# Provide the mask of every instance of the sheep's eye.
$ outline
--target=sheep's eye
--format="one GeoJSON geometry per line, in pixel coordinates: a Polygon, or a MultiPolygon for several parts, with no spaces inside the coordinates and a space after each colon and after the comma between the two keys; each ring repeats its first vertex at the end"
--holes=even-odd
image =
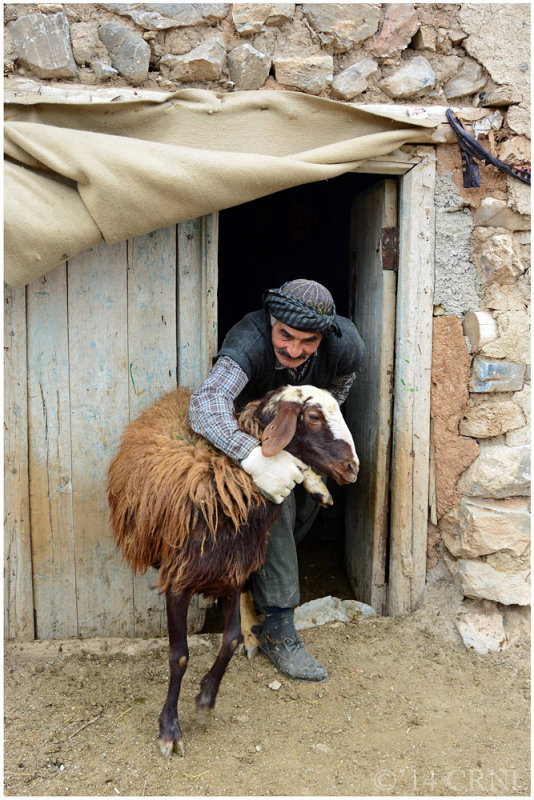
{"type": "Polygon", "coordinates": [[[320,421],[320,417],[316,414],[312,413],[309,413],[308,416],[309,419],[313,421],[320,421]]]}

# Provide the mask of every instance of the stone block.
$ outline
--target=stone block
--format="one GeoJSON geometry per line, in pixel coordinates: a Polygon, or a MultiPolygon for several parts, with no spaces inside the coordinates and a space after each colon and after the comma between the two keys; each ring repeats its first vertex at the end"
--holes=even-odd
{"type": "Polygon", "coordinates": [[[436,74],[437,83],[444,83],[457,74],[462,62],[462,59],[455,55],[439,55],[433,61],[433,67],[436,74]]]}
{"type": "Polygon", "coordinates": [[[521,363],[530,363],[530,315],[524,310],[509,311],[500,312],[497,316],[498,337],[481,348],[481,354],[489,358],[500,359],[521,363]]]}
{"type": "Polygon", "coordinates": [[[112,65],[131,85],[139,85],[147,77],[150,59],[150,48],[146,41],[139,35],[114,22],[102,24],[98,29],[98,35],[108,51],[112,65]]]}
{"type": "Polygon", "coordinates": [[[230,9],[230,4],[206,4],[184,3],[180,4],[168,3],[105,3],[101,6],[121,16],[126,16],[133,20],[138,26],[146,30],[164,30],[175,28],[211,24],[226,17],[230,9]]]}
{"type": "Polygon", "coordinates": [[[424,56],[416,56],[405,63],[403,67],[395,72],[391,75],[380,82],[379,86],[385,93],[394,98],[407,98],[417,96],[426,92],[435,86],[436,80],[436,75],[429,61],[424,56]]]}
{"type": "Polygon", "coordinates": [[[233,4],[232,9],[232,19],[237,31],[242,35],[253,34],[265,31],[267,25],[279,25],[292,19],[295,8],[295,3],[284,4],[280,3],[278,4],[252,3],[250,4],[233,4]]]}
{"type": "Polygon", "coordinates": [[[81,22],[70,25],[70,33],[73,56],[76,62],[79,66],[84,66],[106,55],[106,49],[96,34],[95,28],[91,23],[81,22]]]}
{"type": "Polygon", "coordinates": [[[418,16],[412,3],[391,3],[385,5],[385,15],[381,31],[365,47],[377,57],[384,57],[391,56],[405,49],[419,28],[420,24],[418,16]]]}
{"type": "Polygon", "coordinates": [[[67,18],[64,13],[46,14],[38,13],[26,15],[8,23],[8,28],[13,38],[13,43],[17,59],[41,78],[72,78],[77,76],[78,72],[71,48],[69,26],[67,18]]]}
{"type": "Polygon", "coordinates": [[[168,69],[170,78],[184,82],[217,80],[220,76],[226,60],[226,50],[222,38],[215,37],[204,42],[184,55],[178,56],[167,54],[160,59],[160,67],[168,69]]]}
{"type": "Polygon", "coordinates": [[[365,90],[368,86],[367,77],[378,69],[378,63],[372,59],[367,58],[359,61],[344,70],[335,77],[332,83],[332,92],[335,97],[345,100],[350,100],[365,90]]]}
{"type": "Polygon", "coordinates": [[[474,225],[497,228],[505,228],[512,231],[526,231],[530,230],[530,220],[508,208],[506,202],[492,197],[488,197],[483,199],[474,216],[474,225]]]}
{"type": "Polygon", "coordinates": [[[504,229],[498,229],[482,227],[474,228],[473,239],[474,246],[473,255],[473,260],[478,272],[487,283],[499,283],[503,284],[514,283],[525,269],[518,243],[514,241],[514,237],[504,229]]]}
{"type": "Polygon", "coordinates": [[[472,374],[469,384],[469,391],[482,393],[491,392],[504,392],[517,391],[522,390],[526,366],[523,364],[519,364],[503,361],[492,361],[481,357],[477,357],[473,360],[472,369],[472,374]]]}
{"type": "Polygon", "coordinates": [[[422,25],[414,36],[413,45],[416,50],[428,50],[435,53],[436,49],[437,34],[434,27],[427,25],[422,25]]]}
{"type": "Polygon", "coordinates": [[[530,186],[519,181],[514,176],[507,176],[508,200],[508,206],[520,214],[525,215],[531,215],[531,188],[530,186]]]}
{"type": "Polygon", "coordinates": [[[92,70],[95,76],[99,81],[104,81],[119,74],[116,69],[105,63],[97,61],[90,64],[92,70]]]}
{"type": "Polygon", "coordinates": [[[531,127],[530,114],[528,109],[523,107],[516,107],[509,108],[507,115],[507,121],[508,125],[512,131],[520,135],[530,137],[531,133],[531,127]]]}
{"type": "Polygon", "coordinates": [[[366,79],[361,77],[352,77],[341,72],[341,74],[335,78],[332,84],[332,96],[338,99],[349,101],[353,99],[366,90],[369,85],[366,79]]]}
{"type": "Polygon", "coordinates": [[[281,84],[299,89],[316,95],[329,86],[333,78],[333,56],[321,55],[313,56],[280,58],[273,60],[276,80],[281,84]]]}
{"type": "Polygon", "coordinates": [[[11,73],[14,69],[14,63],[16,59],[16,53],[12,36],[7,27],[4,30],[3,52],[4,62],[4,73],[11,73]]]}
{"type": "Polygon", "coordinates": [[[521,391],[514,394],[514,402],[519,405],[524,415],[526,422],[525,427],[511,431],[506,434],[506,444],[509,446],[517,446],[525,444],[530,444],[531,440],[531,432],[530,428],[531,418],[531,387],[529,383],[526,383],[521,391]]]}
{"type": "Polygon", "coordinates": [[[381,17],[380,8],[375,4],[357,3],[359,4],[313,3],[303,5],[302,10],[308,22],[317,33],[322,43],[327,46],[332,47],[335,52],[345,52],[351,49],[356,44],[363,41],[373,35],[377,31],[381,17]]]}
{"type": "Polygon", "coordinates": [[[448,100],[471,95],[480,90],[486,85],[487,81],[482,68],[477,62],[464,59],[461,67],[456,76],[447,82],[443,88],[445,94],[448,100]]]}
{"type": "Polygon", "coordinates": [[[530,446],[508,447],[504,445],[497,445],[483,449],[478,457],[462,474],[457,485],[457,492],[473,497],[480,497],[501,499],[509,497],[524,496],[530,496],[530,446]]]}
{"type": "Polygon", "coordinates": [[[456,626],[467,649],[473,650],[479,654],[486,654],[490,652],[499,652],[509,647],[508,638],[505,631],[503,615],[499,612],[493,603],[486,601],[478,602],[472,602],[460,612],[456,621],[456,626]]]}
{"type": "Polygon", "coordinates": [[[59,3],[38,3],[37,6],[38,10],[46,14],[58,13],[63,11],[63,4],[59,3]]]}
{"type": "Polygon", "coordinates": [[[236,90],[255,90],[260,88],[265,82],[269,74],[271,63],[271,59],[268,55],[257,50],[248,43],[245,43],[233,49],[228,55],[228,65],[230,77],[235,84],[236,90]]]}
{"type": "Polygon", "coordinates": [[[459,28],[456,28],[447,30],[447,35],[451,43],[455,46],[459,45],[463,41],[467,38],[467,34],[463,30],[459,28]]]}
{"type": "Polygon", "coordinates": [[[519,569],[513,572],[496,569],[486,562],[478,559],[462,559],[456,560],[445,554],[446,563],[455,578],[455,582],[460,590],[465,596],[477,599],[490,600],[507,605],[530,605],[530,569],[519,569]]]}
{"type": "Polygon", "coordinates": [[[502,551],[518,557],[525,553],[530,544],[530,502],[523,498],[510,498],[499,500],[471,497],[462,497],[455,519],[445,526],[442,532],[443,540],[449,552],[457,558],[474,558],[502,551]]]}
{"type": "Polygon", "coordinates": [[[487,438],[501,435],[509,431],[522,427],[525,423],[525,418],[522,409],[515,402],[506,401],[504,402],[489,402],[483,403],[467,410],[461,420],[459,426],[459,430],[462,435],[478,438],[487,438]]]}
{"type": "Polygon", "coordinates": [[[520,103],[522,98],[520,94],[512,86],[500,86],[493,89],[481,92],[478,99],[478,105],[482,107],[504,107],[520,103]]]}
{"type": "Polygon", "coordinates": [[[501,160],[514,165],[530,164],[531,158],[531,148],[530,139],[523,136],[515,136],[503,141],[499,148],[498,155],[501,160]]]}
{"type": "Polygon", "coordinates": [[[483,300],[483,305],[490,309],[502,311],[515,310],[524,310],[529,302],[530,294],[530,288],[524,281],[511,284],[506,284],[502,285],[496,284],[490,284],[487,288],[483,300]]]}
{"type": "Polygon", "coordinates": [[[490,279],[494,281],[501,279],[504,281],[513,280],[518,273],[514,272],[512,260],[513,258],[513,249],[511,236],[507,234],[496,234],[490,238],[486,238],[478,247],[475,234],[475,245],[474,260],[479,271],[486,280],[490,279]]]}

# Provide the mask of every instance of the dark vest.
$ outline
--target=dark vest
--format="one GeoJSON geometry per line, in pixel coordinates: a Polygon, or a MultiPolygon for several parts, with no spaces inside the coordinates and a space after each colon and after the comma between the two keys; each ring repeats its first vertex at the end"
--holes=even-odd
{"type": "Polygon", "coordinates": [[[363,362],[365,351],[364,344],[353,322],[347,318],[336,315],[335,320],[341,332],[341,336],[337,336],[332,330],[325,333],[317,351],[317,356],[311,358],[310,366],[305,372],[302,380],[294,380],[287,369],[275,369],[276,360],[271,338],[271,326],[268,312],[264,309],[248,314],[228,331],[217,357],[225,355],[237,362],[248,376],[249,382],[237,399],[236,404],[239,409],[248,402],[262,397],[267,391],[285,384],[297,385],[301,384],[312,385],[318,388],[327,388],[335,378],[355,372],[363,362]]]}

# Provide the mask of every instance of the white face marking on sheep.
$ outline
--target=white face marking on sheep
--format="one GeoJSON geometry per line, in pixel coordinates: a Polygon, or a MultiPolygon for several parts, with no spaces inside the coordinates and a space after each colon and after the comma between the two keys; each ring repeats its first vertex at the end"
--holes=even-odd
{"type": "Polygon", "coordinates": [[[334,439],[340,439],[346,442],[350,447],[355,461],[359,463],[355,449],[352,435],[344,419],[339,406],[335,399],[328,391],[311,386],[304,386],[302,387],[296,387],[302,389],[306,403],[315,404],[321,408],[334,439]]]}
{"type": "Polygon", "coordinates": [[[265,407],[266,411],[274,411],[280,401],[300,403],[318,406],[322,412],[334,439],[343,440],[350,448],[354,461],[359,465],[359,460],[356,453],[352,435],[342,415],[339,405],[333,396],[326,390],[309,385],[301,386],[287,386],[278,394],[269,401],[265,407]]]}

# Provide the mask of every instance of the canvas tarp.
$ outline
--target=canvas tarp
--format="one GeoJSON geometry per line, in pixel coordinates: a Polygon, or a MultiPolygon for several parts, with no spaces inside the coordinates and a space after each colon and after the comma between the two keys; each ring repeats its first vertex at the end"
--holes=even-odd
{"type": "Polygon", "coordinates": [[[28,283],[61,262],[103,239],[110,244],[171,224],[239,204],[298,185],[334,177],[353,169],[367,159],[387,154],[408,142],[428,142],[437,123],[427,120],[400,119],[393,106],[384,106],[384,112],[373,113],[349,104],[286,91],[257,91],[220,94],[206,90],[186,89],[154,99],[133,99],[96,103],[27,95],[6,104],[5,148],[5,281],[15,287],[28,283]]]}

